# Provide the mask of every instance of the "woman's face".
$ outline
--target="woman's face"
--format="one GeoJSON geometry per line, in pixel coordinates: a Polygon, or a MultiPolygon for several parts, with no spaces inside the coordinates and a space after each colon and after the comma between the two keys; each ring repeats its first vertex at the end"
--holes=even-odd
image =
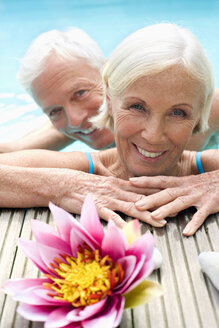
{"type": "Polygon", "coordinates": [[[111,103],[114,120],[114,133],[120,161],[125,169],[127,176],[156,175],[172,175],[177,174],[177,163],[191,136],[194,128],[198,122],[200,117],[201,95],[200,84],[196,81],[192,80],[183,69],[175,66],[161,73],[146,77],[141,78],[131,85],[122,95],[111,98],[111,103]]]}

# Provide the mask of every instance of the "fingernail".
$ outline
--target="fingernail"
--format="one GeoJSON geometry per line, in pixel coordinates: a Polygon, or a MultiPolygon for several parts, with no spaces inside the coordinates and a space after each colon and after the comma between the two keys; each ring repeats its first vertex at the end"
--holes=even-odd
{"type": "Polygon", "coordinates": [[[128,179],[131,181],[138,181],[139,179],[140,178],[132,177],[128,179]]]}
{"type": "Polygon", "coordinates": [[[192,232],[192,231],[191,227],[187,226],[186,226],[183,231],[183,234],[188,235],[192,232]]]}
{"type": "Polygon", "coordinates": [[[161,226],[166,225],[167,221],[165,220],[161,220],[159,221],[155,221],[157,222],[161,224],[163,225],[161,226]]]}

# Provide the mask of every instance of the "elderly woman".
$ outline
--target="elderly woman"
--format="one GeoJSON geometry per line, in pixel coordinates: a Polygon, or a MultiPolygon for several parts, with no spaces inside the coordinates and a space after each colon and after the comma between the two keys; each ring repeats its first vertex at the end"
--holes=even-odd
{"type": "MultiPolygon", "coordinates": [[[[0,163],[18,166],[57,168],[69,168],[106,176],[111,176],[126,180],[134,177],[147,176],[180,176],[195,175],[204,171],[213,171],[219,169],[219,153],[215,150],[205,151],[201,154],[184,150],[193,134],[206,131],[208,124],[208,119],[213,97],[214,84],[210,65],[201,46],[193,35],[188,31],[173,24],[157,24],[139,30],[128,37],[114,50],[104,69],[103,76],[106,94],[104,104],[99,116],[93,121],[99,128],[108,127],[113,129],[117,148],[103,151],[97,153],[87,154],[88,160],[84,153],[77,152],[67,153],[59,153],[41,150],[18,152],[0,156],[0,163]]],[[[143,210],[139,210],[133,206],[132,215],[157,227],[165,225],[166,221],[159,217],[153,217],[150,213],[143,210]]],[[[58,194],[60,190],[55,190],[49,198],[63,207],[63,199],[58,194]]],[[[200,222],[184,234],[192,235],[202,222],[200,222]]],[[[125,211],[125,204],[122,200],[116,210],[125,211]]],[[[101,217],[101,210],[104,204],[96,202],[101,217]]],[[[66,188],[66,195],[68,192],[67,181],[62,181],[66,188]]],[[[44,206],[43,200],[38,206],[44,206]]],[[[69,209],[65,202],[65,208],[69,209]]]]}

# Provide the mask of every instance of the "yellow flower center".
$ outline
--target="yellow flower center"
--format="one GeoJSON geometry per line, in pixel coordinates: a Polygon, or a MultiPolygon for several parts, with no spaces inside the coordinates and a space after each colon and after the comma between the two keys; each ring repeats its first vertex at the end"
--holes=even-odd
{"type": "Polygon", "coordinates": [[[44,283],[42,287],[52,290],[53,293],[48,294],[56,299],[68,301],[70,303],[75,307],[87,306],[95,303],[103,299],[107,295],[111,295],[113,288],[123,280],[124,272],[120,263],[114,263],[111,258],[107,255],[104,257],[100,257],[99,250],[92,251],[86,244],[83,248],[79,246],[79,251],[77,254],[77,258],[67,256],[63,256],[65,262],[63,262],[57,258],[54,259],[54,263],[49,264],[53,267],[49,269],[56,275],[45,275],[54,282],[52,283],[44,283]]]}

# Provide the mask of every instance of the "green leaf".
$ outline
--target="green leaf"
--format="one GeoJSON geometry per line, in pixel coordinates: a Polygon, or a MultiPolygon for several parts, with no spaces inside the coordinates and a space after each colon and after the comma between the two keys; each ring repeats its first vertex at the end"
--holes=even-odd
{"type": "Polygon", "coordinates": [[[160,296],[164,293],[162,286],[155,282],[146,280],[141,283],[135,288],[129,292],[127,294],[123,295],[125,299],[125,308],[132,308],[142,304],[145,304],[149,302],[153,299],[160,296]]]}

